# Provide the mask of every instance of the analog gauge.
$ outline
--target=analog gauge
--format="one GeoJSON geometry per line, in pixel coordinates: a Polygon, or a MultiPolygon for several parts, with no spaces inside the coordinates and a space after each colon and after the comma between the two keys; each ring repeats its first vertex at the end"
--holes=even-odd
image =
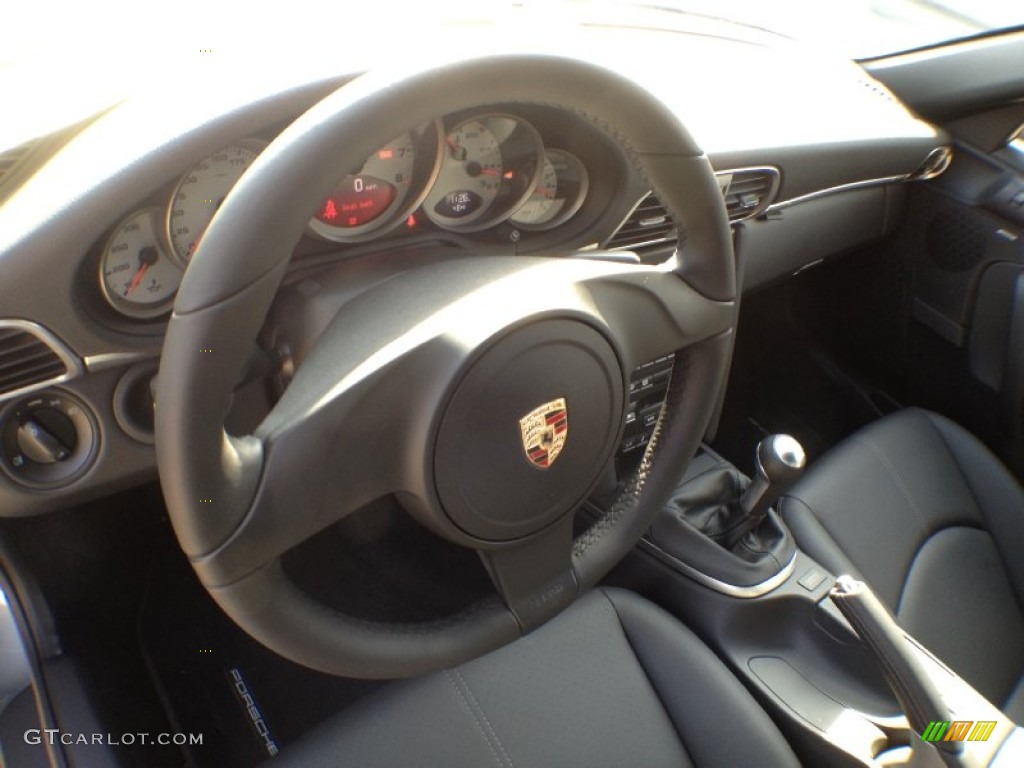
{"type": "Polygon", "coordinates": [[[533,190],[540,172],[543,144],[535,129],[520,119],[506,115],[485,115],[464,120],[447,133],[442,149],[443,157],[437,180],[423,202],[426,215],[437,225],[452,230],[469,231],[483,229],[502,220],[523,203],[533,190]]]}
{"type": "Polygon", "coordinates": [[[440,159],[441,128],[435,121],[413,131],[405,133],[382,147],[369,157],[357,173],[345,176],[321,205],[309,224],[310,230],[327,239],[344,242],[358,241],[396,225],[405,219],[420,203],[436,173],[440,159]]]}
{"type": "Polygon", "coordinates": [[[100,265],[100,282],[103,293],[113,308],[126,315],[139,318],[154,317],[169,311],[182,277],[182,269],[169,257],[162,238],[161,208],[150,208],[133,214],[122,221],[115,229],[104,249],[100,265]]]}
{"type": "Polygon", "coordinates": [[[585,199],[588,187],[588,175],[584,165],[575,155],[560,149],[548,149],[545,155],[541,176],[533,192],[524,204],[510,218],[511,222],[525,229],[539,230],[552,228],[566,221],[578,211],[585,199]]]}
{"type": "Polygon", "coordinates": [[[172,196],[167,216],[167,232],[173,253],[181,265],[186,265],[196,248],[202,235],[225,197],[264,146],[258,142],[243,142],[231,145],[199,162],[181,179],[172,196]]]}

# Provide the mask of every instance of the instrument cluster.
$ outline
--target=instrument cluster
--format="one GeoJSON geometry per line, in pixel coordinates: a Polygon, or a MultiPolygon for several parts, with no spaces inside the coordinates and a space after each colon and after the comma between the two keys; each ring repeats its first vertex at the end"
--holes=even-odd
{"type": "MultiPolygon", "coordinates": [[[[546,146],[537,128],[525,118],[498,110],[438,119],[414,128],[380,146],[354,173],[339,169],[339,182],[308,219],[307,236],[335,243],[365,243],[424,218],[440,231],[459,233],[481,232],[504,222],[518,229],[534,232],[548,231],[570,220],[582,206],[590,189],[587,166],[576,154],[561,146],[546,146]]],[[[99,267],[100,289],[110,307],[130,319],[154,319],[169,312],[185,269],[203,234],[224,199],[267,142],[246,139],[230,145],[194,164],[176,183],[165,206],[150,206],[132,211],[114,227],[101,252],[99,267]]]]}

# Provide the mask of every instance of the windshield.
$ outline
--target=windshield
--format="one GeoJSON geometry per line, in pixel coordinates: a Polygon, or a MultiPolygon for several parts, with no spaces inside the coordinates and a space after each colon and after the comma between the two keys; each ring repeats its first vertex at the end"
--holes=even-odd
{"type": "Polygon", "coordinates": [[[415,0],[387,0],[364,5],[352,3],[326,14],[324,4],[314,0],[293,0],[269,14],[255,6],[209,4],[206,0],[177,0],[172,14],[139,13],[144,6],[132,0],[59,1],[58,3],[17,3],[6,12],[7,27],[18,34],[7,36],[0,51],[0,66],[43,51],[58,55],[67,63],[123,49],[161,50],[176,42],[191,50],[197,43],[213,48],[258,38],[269,43],[271,37],[287,47],[288,43],[330,28],[338,36],[395,34],[432,22],[500,21],[514,11],[541,11],[551,17],[575,16],[582,20],[598,9],[628,25],[631,8],[658,9],[730,20],[828,46],[846,57],[866,58],[1024,24],[1024,3],[1008,0],[475,0],[470,4],[426,3],[415,0]]]}
{"type": "Polygon", "coordinates": [[[765,30],[819,45],[847,58],[863,59],[1024,24],[1024,3],[1001,0],[482,0],[459,4],[404,0],[326,5],[320,0],[291,0],[269,12],[254,4],[212,3],[207,0],[175,0],[172,13],[156,14],[136,0],[60,0],[44,3],[14,3],[4,11],[7,33],[0,49],[0,98],[15,119],[0,121],[0,150],[98,112],[130,92],[154,87],[158,72],[180,73],[181,97],[187,97],[185,71],[254,58],[263,65],[253,78],[306,63],[325,52],[342,52],[366,63],[418,56],[431,50],[432,29],[439,26],[465,33],[465,41],[479,43],[490,35],[507,43],[542,30],[549,36],[575,24],[632,25],[677,29],[714,19],[765,30]]]}
{"type": "Polygon", "coordinates": [[[1007,0],[655,0],[639,4],[723,18],[755,26],[796,38],[825,45],[844,56],[856,59],[871,58],[1024,24],[1024,2],[1007,0]]]}

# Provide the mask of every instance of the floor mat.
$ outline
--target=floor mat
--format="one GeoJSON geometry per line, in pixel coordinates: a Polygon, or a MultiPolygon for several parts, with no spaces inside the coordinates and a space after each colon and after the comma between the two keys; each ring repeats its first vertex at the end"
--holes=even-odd
{"type": "Polygon", "coordinates": [[[345,679],[316,673],[278,657],[243,633],[215,605],[198,582],[184,558],[179,555],[157,565],[140,616],[140,640],[152,673],[178,733],[201,734],[203,743],[184,747],[191,764],[200,768],[247,768],[258,765],[285,745],[297,739],[315,725],[378,687],[380,683],[345,679]]]}

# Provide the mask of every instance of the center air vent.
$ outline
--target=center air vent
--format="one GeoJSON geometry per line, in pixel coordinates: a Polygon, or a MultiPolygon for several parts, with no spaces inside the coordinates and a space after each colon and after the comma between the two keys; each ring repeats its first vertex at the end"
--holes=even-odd
{"type": "Polygon", "coordinates": [[[0,398],[5,398],[37,388],[66,380],[77,372],[77,362],[52,335],[40,326],[27,321],[0,319],[0,398]]]}
{"type": "Polygon", "coordinates": [[[642,255],[664,248],[675,243],[677,236],[675,224],[665,208],[653,193],[648,193],[637,205],[612,236],[605,244],[607,250],[630,250],[642,255]]]}
{"type": "Polygon", "coordinates": [[[761,215],[773,200],[779,184],[779,171],[772,167],[757,167],[720,171],[715,174],[725,200],[729,221],[735,222],[761,215]]]}

